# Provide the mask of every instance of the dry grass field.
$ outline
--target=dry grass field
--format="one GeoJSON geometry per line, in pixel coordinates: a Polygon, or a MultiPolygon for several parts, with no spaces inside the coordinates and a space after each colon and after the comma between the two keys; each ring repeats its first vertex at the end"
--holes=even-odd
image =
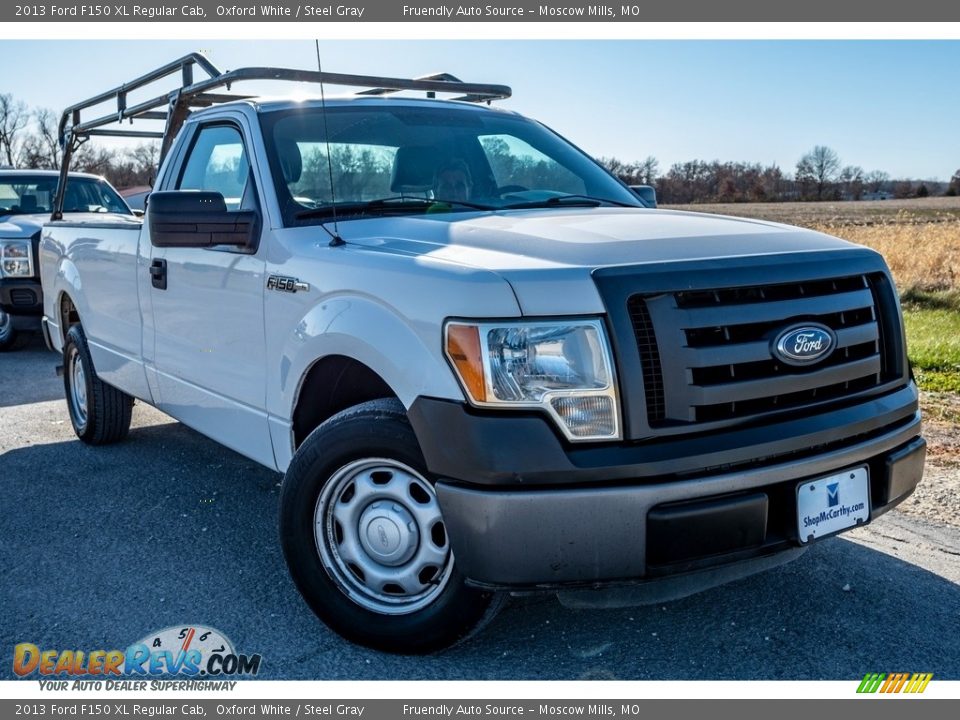
{"type": "MultiPolygon", "coordinates": [[[[928,391],[952,394],[960,393],[960,197],[858,202],[729,204],[710,204],[663,207],[769,220],[807,227],[874,248],[883,254],[896,280],[903,304],[910,358],[921,387],[928,391]]],[[[952,427],[957,411],[955,404],[950,404],[949,423],[952,427]]]]}
{"type": "Polygon", "coordinates": [[[920,222],[940,222],[960,219],[960,197],[931,197],[912,199],[877,201],[758,203],[700,204],[682,205],[660,205],[667,208],[715,213],[769,220],[810,227],[818,225],[856,224],[861,225],[881,223],[895,219],[907,213],[920,222]]]}
{"type": "Polygon", "coordinates": [[[960,196],[886,201],[729,204],[704,204],[663,207],[768,220],[802,226],[872,247],[883,254],[893,273],[902,294],[919,291],[934,292],[960,290],[960,196]]]}

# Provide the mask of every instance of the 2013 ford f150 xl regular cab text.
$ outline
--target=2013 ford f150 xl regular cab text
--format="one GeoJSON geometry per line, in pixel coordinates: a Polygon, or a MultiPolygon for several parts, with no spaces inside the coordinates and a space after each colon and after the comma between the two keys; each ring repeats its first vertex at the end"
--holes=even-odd
{"type": "Polygon", "coordinates": [[[823,234],[771,223],[653,209],[585,154],[540,124],[481,102],[510,95],[508,87],[464,84],[448,76],[395,80],[272,68],[246,68],[221,74],[200,56],[188,56],[142,80],[184,71],[184,86],[154,102],[128,108],[118,88],[118,114],[83,122],[80,104],[64,113],[65,163],[80,138],[117,119],[166,118],[161,169],[144,218],[102,214],[53,218],[44,228],[40,250],[47,339],[63,355],[67,407],[78,437],[94,445],[125,438],[135,397],[284,476],[280,502],[280,538],[292,577],[311,608],[332,628],[354,641],[397,652],[424,652],[454,643],[488,616],[498,593],[686,582],[691,588],[710,573],[794,556],[808,543],[870,521],[909,496],[921,478],[925,449],[895,288],[881,255],[823,234]],[[374,86],[352,98],[305,100],[229,99],[210,91],[251,77],[374,86]],[[429,98],[410,98],[397,90],[427,90],[429,98]],[[460,100],[437,100],[435,92],[459,93],[460,100]],[[193,81],[196,64],[211,77],[193,81]]]}

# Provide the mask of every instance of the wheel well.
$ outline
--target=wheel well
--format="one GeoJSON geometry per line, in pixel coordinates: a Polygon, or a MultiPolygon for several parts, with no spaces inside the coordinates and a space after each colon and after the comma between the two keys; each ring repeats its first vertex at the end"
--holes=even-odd
{"type": "Polygon", "coordinates": [[[65,338],[67,332],[71,326],[80,323],[79,315],[74,304],[69,296],[64,292],[60,298],[60,329],[62,338],[65,338]]]}
{"type": "Polygon", "coordinates": [[[293,415],[294,444],[297,448],[315,428],[338,412],[363,402],[377,399],[397,397],[392,389],[378,374],[362,363],[344,356],[335,355],[326,357],[318,361],[311,367],[301,385],[293,415]]]}

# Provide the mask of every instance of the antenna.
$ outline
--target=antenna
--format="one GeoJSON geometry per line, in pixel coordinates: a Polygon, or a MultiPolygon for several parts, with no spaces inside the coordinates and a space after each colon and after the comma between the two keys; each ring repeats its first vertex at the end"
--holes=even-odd
{"type": "Polygon", "coordinates": [[[325,101],[324,84],[322,79],[323,74],[320,57],[319,40],[315,38],[315,43],[318,71],[320,75],[321,109],[323,116],[326,151],[328,162],[328,169],[331,194],[331,207],[334,230],[331,236],[330,246],[334,247],[344,245],[345,241],[340,237],[338,229],[333,171],[326,112],[325,101]]]}

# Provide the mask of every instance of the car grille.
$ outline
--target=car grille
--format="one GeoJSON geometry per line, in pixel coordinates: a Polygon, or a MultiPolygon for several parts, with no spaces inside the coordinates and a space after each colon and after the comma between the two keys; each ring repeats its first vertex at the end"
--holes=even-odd
{"type": "Polygon", "coordinates": [[[648,420],[651,427],[724,421],[828,402],[884,384],[892,365],[883,344],[883,323],[879,321],[881,296],[874,285],[883,281],[881,275],[861,274],[829,279],[755,286],[631,295],[627,305],[641,359],[648,420]],[[830,327],[836,335],[836,347],[824,360],[802,368],[778,361],[771,352],[771,340],[783,329],[806,322],[814,322],[830,327]]]}

